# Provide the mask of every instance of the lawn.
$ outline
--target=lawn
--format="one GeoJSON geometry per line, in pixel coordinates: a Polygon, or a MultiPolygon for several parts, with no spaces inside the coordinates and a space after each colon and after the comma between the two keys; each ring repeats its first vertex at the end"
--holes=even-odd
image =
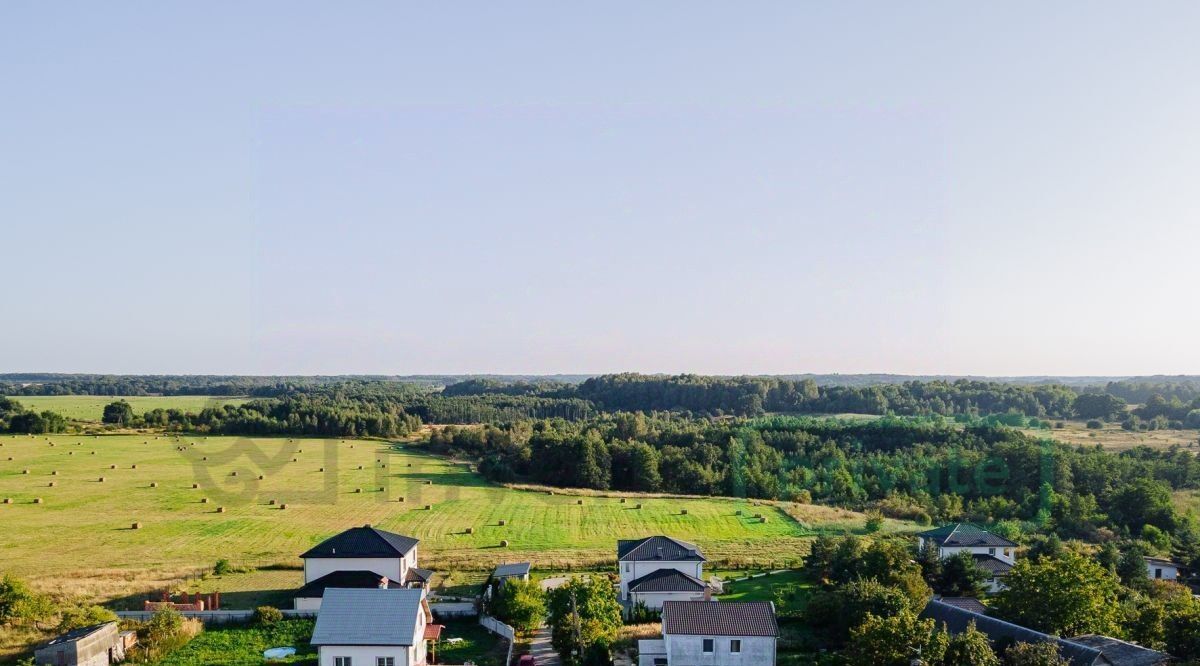
{"type": "MultiPolygon", "coordinates": [[[[250,568],[286,566],[228,579],[248,607],[265,598],[274,600],[301,583],[299,552],[346,528],[366,524],[420,538],[420,564],[441,571],[487,571],[499,562],[530,560],[538,570],[564,571],[611,566],[617,539],[666,533],[698,544],[713,563],[737,567],[796,561],[807,551],[811,536],[819,531],[862,531],[862,515],[819,507],[775,506],[730,499],[645,497],[587,496],[511,489],[487,483],[462,464],[424,454],[420,448],[375,441],[214,437],[179,437],[147,435],[0,437],[0,498],[11,498],[12,504],[0,504],[6,539],[0,540],[0,570],[26,577],[45,590],[65,587],[88,598],[136,604],[148,590],[180,586],[186,578],[208,571],[219,557],[250,568]],[[785,514],[784,509],[805,517],[803,524],[785,514]]],[[[224,579],[198,581],[221,590],[224,579]]]]}
{"type": "Polygon", "coordinates": [[[436,653],[438,663],[453,664],[462,664],[470,661],[480,666],[503,666],[507,652],[507,641],[488,631],[475,622],[465,621],[446,622],[441,641],[437,644],[436,653]],[[451,642],[454,637],[463,640],[451,642]]]}
{"type": "Polygon", "coordinates": [[[137,396],[125,397],[109,396],[73,395],[71,396],[16,396],[12,398],[25,406],[38,412],[49,410],[60,414],[70,420],[92,422],[101,422],[105,405],[118,400],[124,400],[132,406],[134,413],[139,415],[156,408],[180,410],[197,413],[207,407],[219,406],[225,404],[240,404],[248,401],[248,398],[201,396],[137,396]]]}
{"type": "Polygon", "coordinates": [[[790,587],[799,595],[806,596],[816,589],[816,585],[804,572],[797,570],[789,570],[778,573],[768,574],[743,581],[724,583],[724,592],[720,596],[721,601],[776,601],[776,592],[786,586],[790,587]]]}
{"type": "Polygon", "coordinates": [[[298,651],[293,657],[272,663],[302,664],[308,666],[316,666],[316,649],[308,644],[315,623],[311,620],[296,619],[286,620],[269,627],[237,625],[209,627],[184,646],[156,662],[156,666],[259,666],[264,663],[262,652],[275,647],[294,647],[298,651]]]}

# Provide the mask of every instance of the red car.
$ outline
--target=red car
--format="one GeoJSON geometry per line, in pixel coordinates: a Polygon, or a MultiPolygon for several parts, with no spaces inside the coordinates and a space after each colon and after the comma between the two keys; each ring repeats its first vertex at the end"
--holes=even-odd
{"type": "Polygon", "coordinates": [[[536,666],[534,659],[531,655],[522,655],[518,661],[518,666],[536,666]]]}

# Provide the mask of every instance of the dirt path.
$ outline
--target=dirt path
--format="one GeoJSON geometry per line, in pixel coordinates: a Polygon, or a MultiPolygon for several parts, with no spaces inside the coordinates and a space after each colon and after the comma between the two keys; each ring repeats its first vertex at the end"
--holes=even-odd
{"type": "Polygon", "coordinates": [[[551,629],[547,626],[543,626],[535,633],[530,645],[530,649],[531,653],[534,658],[536,666],[561,666],[561,660],[551,645],[551,629]]]}

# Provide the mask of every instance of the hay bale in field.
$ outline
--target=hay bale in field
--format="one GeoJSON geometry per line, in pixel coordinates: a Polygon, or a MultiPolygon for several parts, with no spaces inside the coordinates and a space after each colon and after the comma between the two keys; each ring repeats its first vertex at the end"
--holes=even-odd
{"type": "Polygon", "coordinates": [[[48,487],[55,487],[56,483],[57,482],[51,481],[48,483],[48,487]]]}
{"type": "Polygon", "coordinates": [[[627,499],[625,498],[621,498],[620,501],[621,504],[625,504],[627,503],[627,499]]]}
{"type": "Polygon", "coordinates": [[[378,492],[384,492],[385,488],[386,487],[381,486],[378,488],[378,492]]]}
{"type": "Polygon", "coordinates": [[[131,467],[131,469],[137,469],[137,464],[132,464],[131,467]]]}
{"type": "Polygon", "coordinates": [[[498,522],[498,525],[504,527],[502,526],[506,526],[506,520],[502,519],[501,518],[498,522]]]}
{"type": "Polygon", "coordinates": [[[135,530],[139,530],[142,526],[140,522],[135,522],[131,524],[131,529],[135,530]]]}
{"type": "Polygon", "coordinates": [[[236,477],[238,474],[238,472],[236,471],[231,471],[230,476],[232,477],[236,477]]]}
{"type": "Polygon", "coordinates": [[[199,488],[199,484],[197,483],[192,483],[191,487],[193,488],[191,489],[197,489],[199,488]]]}
{"type": "Polygon", "coordinates": [[[58,475],[58,471],[57,470],[53,470],[51,473],[52,476],[56,476],[58,475]]]}
{"type": "Polygon", "coordinates": [[[7,497],[3,499],[3,504],[10,504],[14,503],[12,498],[7,498],[7,497]]]}
{"type": "Polygon", "coordinates": [[[207,461],[209,457],[205,456],[201,458],[203,461],[207,461]]]}
{"type": "Polygon", "coordinates": [[[281,504],[279,508],[282,510],[287,509],[288,505],[286,504],[281,504]]]}
{"type": "Polygon", "coordinates": [[[735,515],[739,516],[743,515],[743,511],[739,509],[735,513],[735,515]]]}
{"type": "Polygon", "coordinates": [[[256,478],[258,478],[258,480],[265,480],[265,475],[260,475],[256,478]]]}
{"type": "Polygon", "coordinates": [[[576,501],[578,505],[582,505],[584,504],[584,500],[580,499],[576,501]]]}
{"type": "Polygon", "coordinates": [[[68,454],[68,455],[73,456],[74,454],[73,450],[72,452],[71,450],[68,454]]]}
{"type": "Polygon", "coordinates": [[[42,504],[43,502],[42,498],[38,497],[37,497],[33,499],[33,503],[36,504],[42,504]]]}
{"type": "Polygon", "coordinates": [[[298,458],[294,458],[296,457],[292,458],[292,462],[298,462],[298,458]]]}
{"type": "Polygon", "coordinates": [[[225,507],[221,506],[223,507],[218,507],[216,510],[217,513],[225,513],[225,507]]]}
{"type": "Polygon", "coordinates": [[[105,482],[105,477],[102,476],[98,478],[98,482],[102,483],[105,482]]]}
{"type": "Polygon", "coordinates": [[[275,499],[271,499],[270,501],[269,499],[268,505],[273,506],[277,504],[277,502],[275,499]]]}
{"type": "Polygon", "coordinates": [[[474,533],[473,527],[469,527],[465,529],[465,534],[469,535],[474,533]]]}
{"type": "Polygon", "coordinates": [[[636,504],[635,509],[640,510],[644,507],[643,506],[641,503],[637,503],[639,504],[636,504]]]}
{"type": "Polygon", "coordinates": [[[432,509],[432,505],[431,504],[427,504],[423,506],[425,510],[430,510],[432,509]]]}
{"type": "Polygon", "coordinates": [[[427,485],[433,485],[433,480],[425,480],[424,484],[427,485]]]}
{"type": "Polygon", "coordinates": [[[509,541],[507,540],[502,540],[500,543],[500,547],[505,548],[509,546],[509,541]]]}
{"type": "Polygon", "coordinates": [[[322,473],[325,472],[325,467],[320,467],[318,471],[322,473]]]}
{"type": "Polygon", "coordinates": [[[209,503],[209,498],[205,497],[200,499],[200,503],[205,504],[209,503]]]}
{"type": "Polygon", "coordinates": [[[766,516],[762,516],[760,519],[761,524],[762,523],[766,523],[768,522],[768,518],[766,516]]]}
{"type": "Polygon", "coordinates": [[[363,465],[358,465],[357,468],[359,470],[364,470],[363,465]]]}
{"type": "Polygon", "coordinates": [[[156,482],[151,482],[150,485],[151,488],[156,488],[158,487],[158,483],[156,482]]]}
{"type": "Polygon", "coordinates": [[[115,464],[111,464],[110,467],[111,470],[113,470],[117,469],[117,466],[115,464]]]}
{"type": "Polygon", "coordinates": [[[360,488],[355,488],[353,492],[357,494],[362,492],[362,489],[360,488]]]}
{"type": "Polygon", "coordinates": [[[682,509],[680,513],[680,515],[688,515],[688,510],[686,509],[682,509]]]}
{"type": "Polygon", "coordinates": [[[406,502],[405,501],[405,497],[401,496],[396,500],[400,503],[406,502]]]}

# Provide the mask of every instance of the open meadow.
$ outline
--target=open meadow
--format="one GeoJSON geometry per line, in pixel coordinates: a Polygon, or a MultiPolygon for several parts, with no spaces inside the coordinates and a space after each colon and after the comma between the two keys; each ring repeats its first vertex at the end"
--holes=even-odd
{"type": "Polygon", "coordinates": [[[250,398],[203,396],[132,396],[128,397],[116,396],[68,395],[64,396],[11,396],[12,399],[37,412],[48,410],[61,414],[69,420],[89,422],[101,422],[105,405],[118,400],[124,400],[130,404],[135,414],[140,415],[157,408],[174,409],[196,413],[207,407],[212,407],[228,404],[239,404],[247,402],[250,398]]]}
{"type": "Polygon", "coordinates": [[[859,531],[864,526],[860,514],[823,507],[765,504],[733,499],[576,495],[563,491],[520,490],[489,484],[463,464],[423,453],[418,447],[379,441],[174,436],[141,434],[97,436],[6,436],[0,439],[0,503],[0,521],[6,533],[0,544],[0,568],[51,589],[68,584],[73,592],[101,600],[134,597],[210,569],[217,559],[228,558],[236,566],[259,568],[279,587],[297,586],[300,579],[298,554],[324,538],[352,526],[370,524],[421,539],[421,565],[441,571],[485,571],[500,561],[531,560],[539,567],[560,570],[609,565],[618,539],[662,533],[697,542],[711,559],[733,565],[793,561],[807,551],[809,538],[821,531],[859,531]]]}
{"type": "Polygon", "coordinates": [[[1120,451],[1142,446],[1158,449],[1164,449],[1174,445],[1184,446],[1195,445],[1200,441],[1200,431],[1187,429],[1182,430],[1126,431],[1118,423],[1105,423],[1101,429],[1087,429],[1085,421],[1065,421],[1062,428],[1055,428],[1050,430],[1038,429],[1022,429],[1025,433],[1035,437],[1048,437],[1067,444],[1090,446],[1099,445],[1107,450],[1120,451]]]}

